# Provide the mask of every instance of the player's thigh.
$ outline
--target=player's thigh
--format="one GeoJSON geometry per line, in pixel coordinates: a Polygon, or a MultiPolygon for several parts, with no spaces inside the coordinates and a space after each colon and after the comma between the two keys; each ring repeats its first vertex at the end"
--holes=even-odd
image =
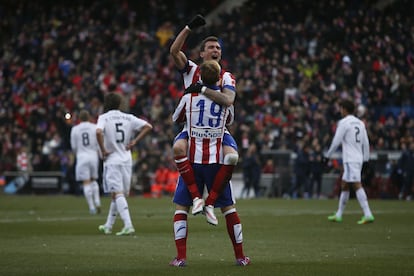
{"type": "Polygon", "coordinates": [[[187,154],[188,144],[188,136],[187,132],[180,132],[176,137],[174,141],[173,147],[173,151],[175,156],[180,156],[185,155],[187,154]]]}
{"type": "Polygon", "coordinates": [[[80,181],[89,180],[91,179],[91,172],[89,168],[89,160],[88,160],[84,158],[78,158],[76,162],[75,173],[75,177],[76,181],[80,181]]]}
{"type": "MultiPolygon", "coordinates": [[[[124,176],[125,172],[124,166],[115,164],[105,164],[103,170],[103,189],[105,193],[127,192],[125,190],[124,182],[126,176],[124,176]]],[[[130,182],[129,185],[130,187],[130,182]]]]}
{"type": "Polygon", "coordinates": [[[235,140],[230,134],[226,132],[223,137],[223,151],[224,155],[231,153],[238,153],[238,148],[237,144],[235,140]]]}
{"type": "Polygon", "coordinates": [[[344,163],[343,167],[344,169],[343,175],[342,176],[342,180],[348,183],[362,182],[361,181],[361,176],[362,164],[360,163],[344,163]]]}

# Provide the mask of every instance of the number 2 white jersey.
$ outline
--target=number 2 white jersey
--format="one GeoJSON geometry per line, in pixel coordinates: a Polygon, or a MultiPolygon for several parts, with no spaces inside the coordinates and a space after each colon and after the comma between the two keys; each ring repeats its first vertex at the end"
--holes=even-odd
{"type": "Polygon", "coordinates": [[[225,130],[225,126],[227,118],[229,115],[229,109],[218,104],[201,94],[185,94],[181,99],[176,109],[173,114],[172,118],[174,122],[180,121],[185,118],[187,130],[189,138],[189,159],[191,163],[203,164],[222,163],[223,155],[222,141],[225,130]]]}
{"type": "Polygon", "coordinates": [[[353,115],[348,115],[340,120],[337,127],[335,134],[330,147],[327,153],[326,152],[326,157],[330,157],[337,148],[342,144],[342,158],[344,163],[353,163],[351,162],[361,163],[369,160],[369,141],[366,129],[364,123],[359,119],[353,115]]]}
{"type": "Polygon", "coordinates": [[[139,118],[131,114],[125,113],[118,110],[112,110],[100,115],[97,122],[97,128],[102,129],[104,134],[104,143],[106,150],[110,153],[105,160],[105,164],[132,165],[132,158],[130,150],[126,150],[126,147],[130,141],[134,138],[138,131],[148,123],[144,120],[139,118]]]}

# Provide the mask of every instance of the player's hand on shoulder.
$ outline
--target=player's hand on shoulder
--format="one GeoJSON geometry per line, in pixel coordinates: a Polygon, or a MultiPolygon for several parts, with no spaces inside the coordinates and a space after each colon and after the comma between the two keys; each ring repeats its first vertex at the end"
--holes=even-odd
{"type": "Polygon", "coordinates": [[[190,86],[185,89],[184,94],[195,93],[201,93],[201,89],[203,86],[203,84],[199,82],[195,83],[194,83],[190,85],[190,86]]]}
{"type": "Polygon", "coordinates": [[[192,18],[187,24],[187,26],[191,29],[189,30],[193,30],[205,25],[206,23],[206,22],[203,16],[199,14],[198,14],[192,18]]]}

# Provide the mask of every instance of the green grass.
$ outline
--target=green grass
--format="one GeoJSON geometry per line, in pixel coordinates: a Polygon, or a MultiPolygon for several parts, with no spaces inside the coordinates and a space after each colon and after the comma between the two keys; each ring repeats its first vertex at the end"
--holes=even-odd
{"type": "MultiPolygon", "coordinates": [[[[238,200],[237,207],[243,225],[244,247],[245,253],[252,258],[252,266],[238,267],[234,265],[233,251],[227,234],[224,217],[218,215],[219,225],[215,227],[208,225],[203,216],[189,216],[188,266],[184,268],[169,267],[168,263],[175,255],[172,225],[174,207],[170,198],[156,199],[147,199],[137,196],[128,199],[133,222],[137,232],[135,236],[118,237],[114,235],[106,236],[98,232],[97,226],[105,222],[109,197],[103,197],[103,214],[93,216],[88,214],[87,206],[83,197],[54,195],[46,196],[10,196],[0,195],[0,275],[219,275],[412,275],[414,267],[414,202],[370,200],[370,205],[376,219],[375,223],[366,225],[355,224],[362,214],[356,199],[350,199],[341,224],[328,222],[327,217],[337,208],[337,200],[292,200],[272,199],[238,200]]],[[[122,224],[119,218],[113,231],[120,231],[122,224]]]]}

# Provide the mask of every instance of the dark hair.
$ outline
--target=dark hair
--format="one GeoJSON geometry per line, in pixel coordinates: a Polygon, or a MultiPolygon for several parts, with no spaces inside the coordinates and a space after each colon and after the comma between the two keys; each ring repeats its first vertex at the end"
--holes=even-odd
{"type": "Polygon", "coordinates": [[[104,99],[104,112],[108,112],[107,111],[120,109],[122,98],[120,94],[112,92],[111,92],[107,94],[104,99]]]}
{"type": "Polygon", "coordinates": [[[220,42],[219,41],[218,37],[214,36],[210,36],[206,38],[201,42],[200,49],[201,52],[204,51],[205,47],[205,44],[210,41],[216,42],[220,42]]]}
{"type": "Polygon", "coordinates": [[[340,106],[346,110],[349,114],[353,114],[355,110],[355,105],[352,101],[347,99],[344,99],[340,102],[340,106]]]}
{"type": "Polygon", "coordinates": [[[89,119],[89,112],[86,110],[81,110],[79,114],[79,119],[82,121],[88,121],[89,119]]]}

